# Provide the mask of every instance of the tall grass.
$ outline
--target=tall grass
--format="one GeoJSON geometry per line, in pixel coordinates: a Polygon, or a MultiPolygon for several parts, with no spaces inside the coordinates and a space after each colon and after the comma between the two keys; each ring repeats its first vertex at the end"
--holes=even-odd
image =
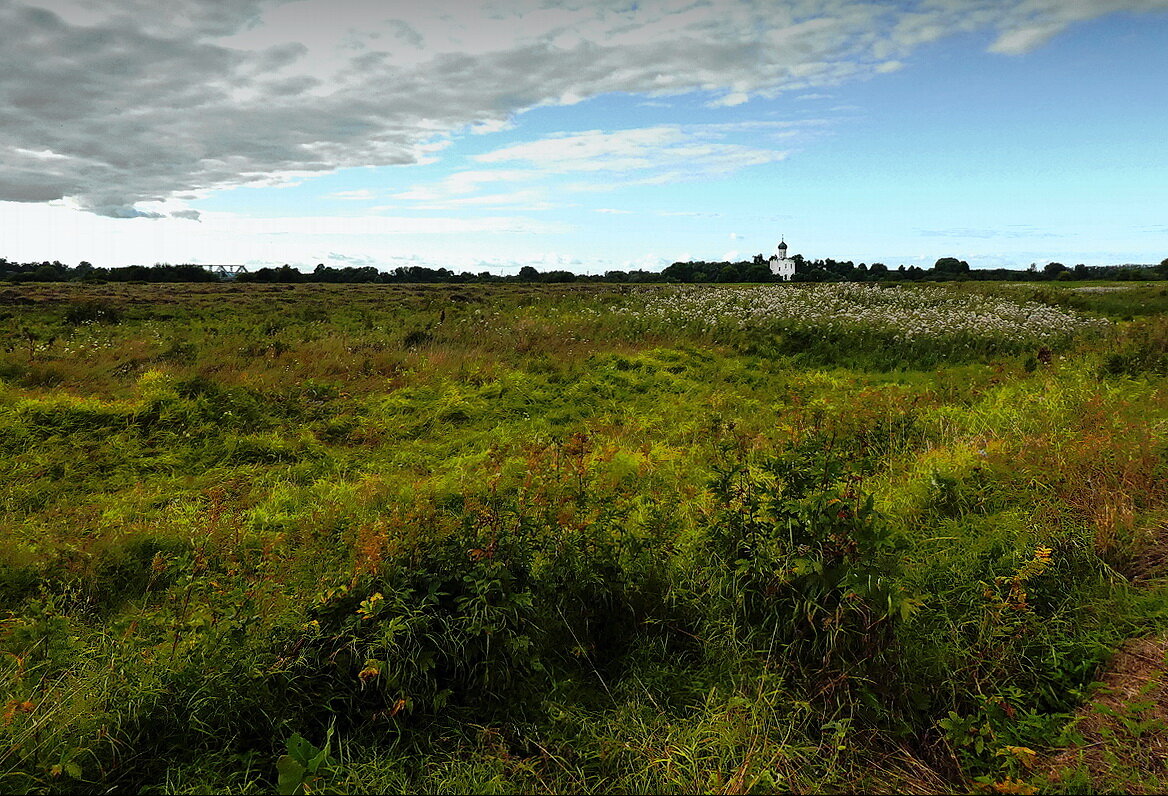
{"type": "Polygon", "coordinates": [[[277,761],[310,747],[323,755],[312,789],[439,792],[932,790],[1025,778],[1025,765],[1007,749],[1053,745],[1106,653],[1122,636],[1155,631],[1164,615],[1156,557],[1167,499],[1160,372],[1143,364],[1158,343],[1137,324],[1106,332],[1080,315],[970,290],[830,288],[670,289],[150,286],[32,286],[0,353],[0,790],[19,792],[141,790],[266,792],[278,786],[277,761]]]}

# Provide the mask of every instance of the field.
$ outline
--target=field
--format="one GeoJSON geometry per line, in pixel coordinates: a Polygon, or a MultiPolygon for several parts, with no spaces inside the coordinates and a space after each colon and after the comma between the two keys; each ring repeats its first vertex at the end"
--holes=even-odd
{"type": "Polygon", "coordinates": [[[1112,654],[1137,642],[1161,655],[1168,618],[1168,292],[1160,284],[651,286],[127,285],[59,283],[0,287],[0,792],[853,792],[1158,792],[1168,787],[1163,754],[1164,712],[1154,678],[1130,697],[1105,699],[1112,654]]]}

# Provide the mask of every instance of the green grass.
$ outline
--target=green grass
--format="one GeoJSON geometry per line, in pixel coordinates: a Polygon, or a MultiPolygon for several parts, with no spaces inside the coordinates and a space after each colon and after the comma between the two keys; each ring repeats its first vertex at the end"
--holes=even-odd
{"type": "MultiPolygon", "coordinates": [[[[740,288],[717,324],[659,310],[670,289],[590,286],[28,285],[0,315],[0,788],[3,792],[270,792],[273,788],[393,792],[746,792],[958,789],[1027,776],[1007,747],[1053,749],[1107,653],[1124,638],[1164,631],[1163,573],[1145,571],[1168,517],[1164,310],[1144,285],[1110,293],[973,285],[896,291],[897,315],[824,317],[734,314],[757,299],[740,288]],[[920,336],[939,308],[995,308],[1034,336],[970,324],[920,336]],[[896,324],[919,324],[908,343],[896,324]]],[[[811,293],[787,286],[757,288],[789,306],[811,293]]]]}

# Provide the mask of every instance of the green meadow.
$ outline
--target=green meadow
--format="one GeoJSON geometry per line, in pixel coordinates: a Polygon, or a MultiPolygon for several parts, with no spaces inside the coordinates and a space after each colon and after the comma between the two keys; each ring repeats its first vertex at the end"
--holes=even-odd
{"type": "Polygon", "coordinates": [[[1072,792],[1164,790],[1168,772],[1124,753],[1164,729],[1141,706],[1102,741],[1106,766],[1082,762],[1080,719],[1110,656],[1126,639],[1163,636],[1168,625],[1168,292],[1161,283],[1000,285],[303,285],[25,283],[0,287],[0,793],[189,793],[472,792],[477,793],[1072,792]]]}

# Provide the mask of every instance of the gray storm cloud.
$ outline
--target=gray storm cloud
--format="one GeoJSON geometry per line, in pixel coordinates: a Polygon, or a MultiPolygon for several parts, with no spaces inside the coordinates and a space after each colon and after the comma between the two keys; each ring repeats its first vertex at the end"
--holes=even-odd
{"type": "MultiPolygon", "coordinates": [[[[647,0],[641,3],[431,2],[208,0],[98,2],[94,0],[0,1],[0,201],[41,202],[67,198],[89,211],[112,217],[157,217],[161,213],[139,207],[229,186],[270,182],[352,166],[410,164],[439,152],[442,139],[543,103],[571,102],[613,91],[660,95],[706,90],[715,103],[831,84],[887,70],[922,44],[961,31],[989,29],[998,35],[990,49],[1006,54],[1025,52],[1076,22],[1113,12],[1168,9],[1168,0],[921,0],[915,3],[874,3],[857,0],[720,2],[703,5],[675,0],[647,0]]],[[[197,211],[179,209],[170,215],[197,220],[197,211]]]]}

